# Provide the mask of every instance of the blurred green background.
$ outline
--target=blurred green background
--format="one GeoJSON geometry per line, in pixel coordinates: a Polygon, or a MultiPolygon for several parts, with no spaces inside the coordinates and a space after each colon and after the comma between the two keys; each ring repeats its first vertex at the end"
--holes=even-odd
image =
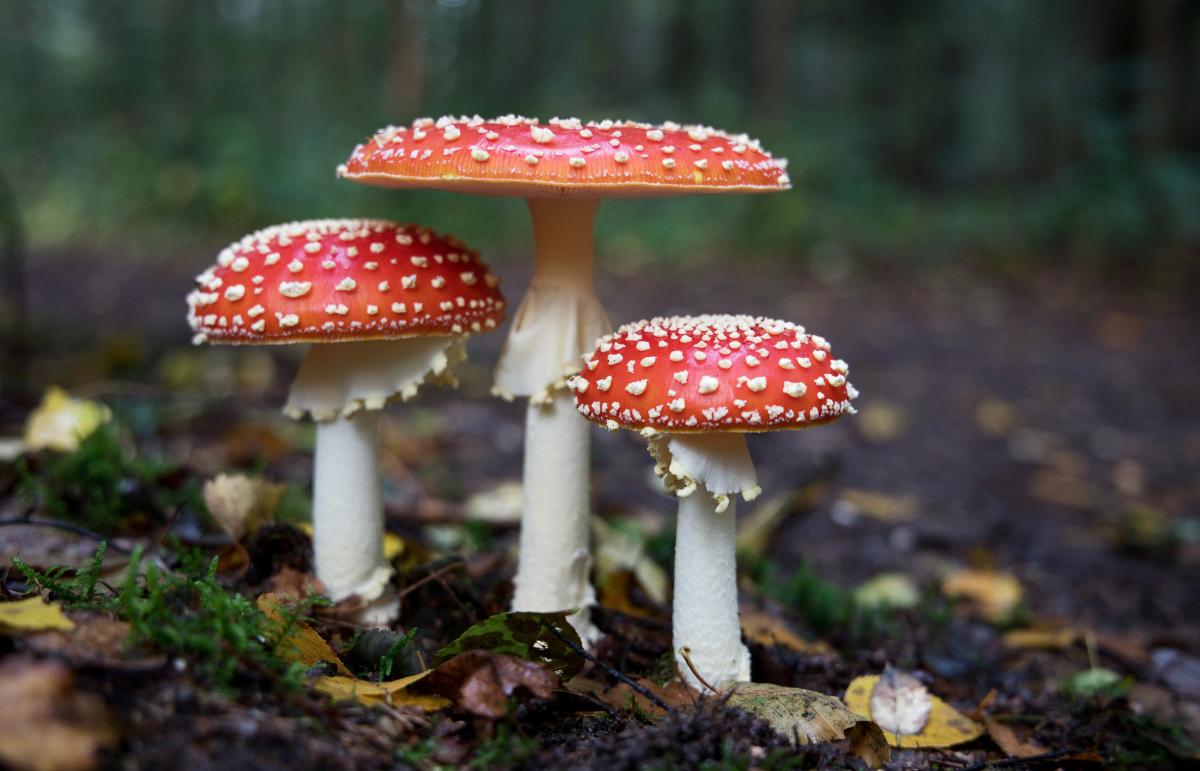
{"type": "Polygon", "coordinates": [[[601,222],[602,247],[654,260],[729,253],[806,262],[834,277],[851,263],[928,267],[965,262],[1014,274],[1045,264],[1121,275],[1160,286],[1183,286],[1195,278],[1200,219],[1200,3],[1183,0],[970,0],[870,2],[863,0],[636,0],[590,3],[543,0],[145,0],[141,2],[7,0],[0,5],[0,172],[8,189],[0,198],[5,232],[19,228],[31,251],[85,246],[115,255],[203,253],[252,229],[282,220],[344,214],[390,216],[446,228],[491,253],[526,249],[529,224],[519,204],[442,194],[382,192],[335,180],[334,166],[377,127],[423,115],[474,113],[701,122],[758,136],[770,150],[791,160],[796,190],[782,195],[609,204],[601,222]]]}

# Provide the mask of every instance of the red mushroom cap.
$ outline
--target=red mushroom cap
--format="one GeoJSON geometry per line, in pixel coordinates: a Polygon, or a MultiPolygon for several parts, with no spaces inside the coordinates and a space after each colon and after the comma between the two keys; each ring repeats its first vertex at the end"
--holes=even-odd
{"type": "Polygon", "coordinates": [[[377,220],[331,219],[281,224],[252,233],[220,252],[216,264],[197,277],[197,289],[188,295],[189,319],[198,343],[207,341],[238,344],[346,341],[448,335],[493,328],[503,319],[505,303],[496,278],[477,254],[450,236],[441,236],[421,227],[377,220]]]}
{"type": "Polygon", "coordinates": [[[607,121],[585,124],[576,119],[553,119],[543,126],[536,119],[508,116],[486,121],[479,116],[416,120],[411,127],[387,127],[356,149],[338,173],[349,180],[382,186],[432,188],[484,194],[529,197],[618,197],[730,192],[766,192],[789,189],[786,160],[773,158],[756,140],[706,127],[607,121]]]}
{"type": "Polygon", "coordinates": [[[831,421],[854,410],[850,403],[858,394],[846,379],[848,365],[830,355],[830,344],[819,336],[807,334],[803,327],[787,322],[752,316],[708,315],[704,316],[659,318],[627,324],[599,341],[596,351],[584,357],[585,369],[571,381],[579,411],[591,421],[613,428],[620,427],[682,433],[719,431],[748,432],[801,428],[831,421]]]}

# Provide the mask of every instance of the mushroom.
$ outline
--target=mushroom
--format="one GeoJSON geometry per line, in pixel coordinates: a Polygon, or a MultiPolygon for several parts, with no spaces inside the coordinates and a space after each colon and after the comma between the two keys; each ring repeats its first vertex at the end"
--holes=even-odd
{"type": "Polygon", "coordinates": [[[351,181],[396,188],[434,188],[468,193],[526,198],[533,222],[535,247],[531,285],[517,312],[496,371],[495,393],[506,398],[528,397],[523,481],[525,501],[513,609],[529,611],[582,610],[571,619],[583,638],[592,641],[599,635],[589,621],[587,608],[595,602],[590,582],[588,472],[589,434],[585,423],[575,418],[565,382],[577,369],[579,357],[612,327],[593,290],[594,222],[601,199],[729,192],[769,192],[789,189],[785,160],[772,158],[754,139],[700,126],[605,121],[585,124],[576,119],[535,120],[511,115],[486,121],[478,116],[418,120],[408,127],[388,126],[356,149],[337,173],[351,181]]]}
{"type": "MultiPolygon", "coordinates": [[[[410,399],[425,382],[456,384],[450,367],[466,358],[463,344],[468,333],[492,329],[503,320],[505,304],[496,279],[476,253],[454,239],[416,226],[374,220],[328,219],[281,224],[250,234],[222,251],[213,265],[197,277],[197,289],[188,295],[189,319],[197,343],[255,344],[311,343],[289,395],[285,411],[293,419],[309,414],[317,422],[313,490],[313,517],[316,572],[334,602],[355,595],[368,603],[380,598],[393,571],[383,554],[384,519],[378,464],[379,412],[391,398],[410,399]]],[[[385,600],[367,608],[360,617],[366,623],[389,623],[398,611],[397,602],[385,600]]]]}
{"type": "Polygon", "coordinates": [[[829,342],[789,322],[749,316],[710,315],[660,318],[628,324],[600,340],[595,351],[585,357],[583,371],[571,380],[578,411],[590,420],[613,430],[623,427],[637,430],[645,437],[667,489],[679,497],[674,584],[673,642],[680,671],[692,686],[700,686],[679,652],[690,647],[690,660],[704,679],[717,687],[749,679],[749,653],[741,641],[737,597],[734,495],[751,501],[760,491],[745,439],[745,433],[812,427],[855,411],[850,402],[858,393],[846,380],[847,364],[831,357],[829,342]]]}

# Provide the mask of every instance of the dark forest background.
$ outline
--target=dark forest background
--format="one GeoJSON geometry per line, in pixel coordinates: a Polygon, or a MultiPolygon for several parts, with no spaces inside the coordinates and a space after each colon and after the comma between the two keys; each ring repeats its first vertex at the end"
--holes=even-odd
{"type": "Polygon", "coordinates": [[[413,219],[453,231],[492,254],[526,247],[528,222],[516,202],[368,189],[335,180],[334,168],[358,142],[382,125],[447,112],[702,122],[754,135],[792,163],[793,192],[783,195],[610,204],[600,223],[602,246],[633,259],[677,259],[728,254],[802,262],[819,276],[838,277],[860,265],[936,266],[964,262],[1015,273],[1044,263],[1118,274],[1165,287],[1193,277],[1200,236],[1200,3],[1183,0],[903,0],[723,1],[671,0],[589,3],[542,0],[264,0],[4,1],[0,6],[0,204],[6,237],[21,237],[32,251],[88,246],[119,258],[209,251],[251,229],[281,220],[347,214],[413,219]]]}

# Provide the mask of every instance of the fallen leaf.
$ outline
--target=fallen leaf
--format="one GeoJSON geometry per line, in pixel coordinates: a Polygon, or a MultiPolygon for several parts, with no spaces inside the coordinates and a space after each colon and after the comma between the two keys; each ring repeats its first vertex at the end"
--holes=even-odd
{"type": "Polygon", "coordinates": [[[0,722],[0,765],[19,771],[88,771],[98,766],[96,752],[115,745],[118,737],[114,722],[110,718],[102,700],[95,695],[76,691],[70,670],[59,662],[13,658],[0,665],[0,704],[4,704],[4,718],[0,722]]]}
{"type": "Polygon", "coordinates": [[[988,570],[960,569],[952,572],[943,579],[941,586],[942,591],[947,597],[965,599],[974,611],[987,620],[996,623],[1003,623],[1009,620],[1013,612],[1019,605],[1024,597],[1019,579],[1010,573],[988,570]]]}
{"type": "Polygon", "coordinates": [[[884,523],[898,523],[911,521],[916,518],[918,510],[918,500],[911,496],[898,496],[847,487],[839,493],[839,504],[852,508],[854,512],[884,523]]]}
{"type": "Polygon", "coordinates": [[[40,404],[29,416],[26,422],[24,440],[28,451],[50,449],[71,453],[102,424],[110,420],[112,416],[110,409],[101,403],[72,397],[61,388],[51,387],[46,391],[40,404]]]}
{"type": "Polygon", "coordinates": [[[631,523],[610,524],[599,518],[593,518],[592,528],[595,562],[596,584],[602,587],[612,576],[625,572],[632,574],[636,581],[653,601],[664,606],[669,599],[669,580],[663,568],[646,554],[646,544],[644,534],[631,523]]]}
{"type": "Polygon", "coordinates": [[[146,655],[130,658],[126,643],[131,628],[128,623],[100,613],[74,613],[75,628],[71,632],[57,631],[46,631],[24,637],[24,644],[36,652],[53,655],[77,666],[96,666],[134,672],[152,670],[165,665],[167,658],[162,655],[146,655]]]}
{"type": "Polygon", "coordinates": [[[933,701],[925,685],[912,675],[889,667],[881,675],[872,692],[870,700],[870,714],[881,729],[899,735],[919,734],[925,727],[932,711],[933,701]]]}
{"type": "Polygon", "coordinates": [[[432,670],[389,681],[373,682],[345,675],[322,676],[315,681],[314,689],[338,701],[353,700],[368,706],[375,704],[387,704],[395,706],[411,706],[433,711],[450,706],[451,701],[440,696],[415,693],[408,689],[428,675],[432,670]]]}
{"type": "MultiPolygon", "coordinates": [[[[888,744],[901,748],[944,748],[972,741],[983,734],[983,727],[963,715],[941,699],[931,694],[927,694],[929,701],[929,712],[919,731],[912,733],[898,733],[882,728],[888,744]]],[[[851,682],[845,694],[845,704],[853,711],[874,719],[874,695],[883,675],[860,676],[851,682]]],[[[899,728],[909,728],[914,721],[910,719],[903,725],[895,725],[899,728]]],[[[894,716],[885,714],[886,719],[894,716]]]]}
{"type": "Polygon", "coordinates": [[[597,578],[597,598],[601,607],[629,616],[641,618],[668,618],[668,611],[663,607],[648,606],[635,601],[635,592],[640,591],[648,598],[650,593],[641,586],[633,572],[627,569],[610,573],[602,578],[597,578]]]}
{"type": "Polygon", "coordinates": [[[551,667],[562,679],[568,679],[583,668],[584,658],[560,638],[564,638],[577,648],[582,648],[582,641],[567,620],[570,610],[552,613],[508,612],[494,615],[472,626],[454,641],[437,651],[438,661],[445,661],[468,650],[483,649],[541,663],[551,667]]]}
{"type": "Polygon", "coordinates": [[[509,696],[551,698],[559,680],[554,673],[539,663],[482,649],[473,649],[460,654],[436,667],[420,680],[417,690],[451,700],[460,711],[491,719],[500,719],[508,713],[509,696]]]}
{"type": "Polygon", "coordinates": [[[1078,631],[1070,627],[1053,627],[1039,628],[1032,628],[1012,630],[1004,634],[1002,639],[1005,645],[1011,648],[1027,650],[1063,650],[1073,645],[1079,636],[1078,631]]]}
{"type": "Polygon", "coordinates": [[[1046,748],[1019,738],[1013,729],[993,716],[982,714],[983,724],[988,735],[1008,757],[1026,758],[1046,753],[1046,748]]]}
{"type": "Polygon", "coordinates": [[[463,514],[467,520],[475,520],[497,524],[518,523],[524,508],[523,488],[520,482],[515,480],[505,480],[493,486],[470,495],[463,504],[463,514]]]}
{"type": "Polygon", "coordinates": [[[24,599],[0,604],[0,630],[27,632],[50,630],[70,631],[76,626],[64,613],[57,602],[50,603],[43,600],[41,596],[35,596],[24,599]]]}
{"type": "MultiPolygon", "coordinates": [[[[307,624],[298,621],[293,624],[286,637],[282,638],[277,645],[281,654],[290,660],[299,662],[308,667],[323,663],[333,664],[340,675],[353,675],[324,639],[307,624]]],[[[258,597],[256,603],[259,609],[270,619],[278,624],[287,623],[282,609],[285,605],[277,594],[265,594],[258,597]]]]}
{"type": "Polygon", "coordinates": [[[879,574],[855,588],[853,595],[857,604],[866,609],[887,608],[895,608],[899,609],[916,607],[920,600],[920,593],[915,583],[911,577],[903,573],[892,572],[879,574]]]}
{"type": "Polygon", "coordinates": [[[827,655],[833,652],[831,647],[823,641],[809,641],[802,638],[790,629],[783,620],[762,611],[741,614],[740,621],[743,635],[752,642],[768,646],[777,645],[805,655],[827,655]]]}
{"type": "Polygon", "coordinates": [[[732,687],[728,696],[728,703],[759,716],[768,721],[777,732],[800,744],[815,744],[850,739],[852,752],[873,768],[880,768],[890,759],[891,753],[882,731],[874,722],[850,709],[840,700],[835,697],[808,690],[768,684],[741,682],[732,687]]]}
{"type": "Polygon", "coordinates": [[[233,539],[238,540],[270,520],[285,490],[285,485],[269,483],[260,478],[239,474],[220,474],[204,483],[203,496],[207,509],[219,526],[233,539]]]}

